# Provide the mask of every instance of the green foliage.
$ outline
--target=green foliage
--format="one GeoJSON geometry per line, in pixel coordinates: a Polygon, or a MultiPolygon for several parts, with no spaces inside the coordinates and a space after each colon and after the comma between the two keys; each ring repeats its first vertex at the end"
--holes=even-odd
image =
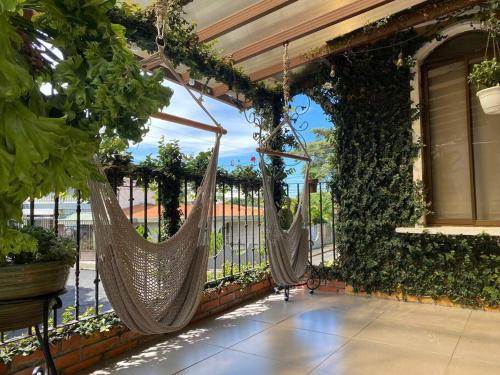
{"type": "Polygon", "coordinates": [[[413,142],[412,124],[419,112],[410,105],[410,59],[404,59],[403,65],[395,63],[403,46],[403,55],[411,57],[422,42],[418,37],[401,45],[398,41],[409,40],[413,33],[407,31],[363,49],[331,58],[334,74],[329,66],[320,63],[310,75],[315,79],[315,87],[310,92],[336,124],[329,139],[334,152],[333,187],[335,199],[338,204],[337,242],[341,257],[335,271],[356,290],[394,292],[437,298],[445,296],[458,303],[476,306],[500,304],[499,287],[499,241],[485,236],[471,237],[436,235],[396,235],[395,227],[414,225],[425,211],[421,183],[414,183],[412,171],[414,159],[418,155],[419,145],[413,142]]]}
{"type": "MultiPolygon", "coordinates": [[[[310,178],[319,180],[320,181],[329,181],[332,179],[333,163],[333,152],[331,143],[328,138],[332,135],[331,129],[317,128],[311,130],[316,136],[315,140],[308,143],[308,152],[312,160],[309,172],[310,178]]],[[[302,171],[305,172],[305,165],[302,171]]]]}
{"type": "MultiPolygon", "coordinates": [[[[62,314],[62,321],[63,325],[49,331],[49,338],[51,343],[66,339],[74,335],[86,336],[86,337],[109,331],[114,328],[124,326],[114,311],[96,315],[95,307],[89,307],[84,313],[79,315],[79,319],[75,321],[75,310],[74,306],[68,306],[62,314]]],[[[245,289],[250,285],[265,279],[270,276],[269,270],[267,265],[257,265],[252,270],[247,266],[242,265],[241,270],[235,271],[233,276],[226,277],[224,280],[205,284],[205,291],[209,292],[215,288],[219,290],[223,287],[235,283],[239,285],[241,289],[245,289]]],[[[0,346],[0,363],[8,364],[17,356],[27,356],[36,351],[39,347],[39,343],[35,335],[20,340],[4,344],[0,346]]],[[[227,268],[226,275],[230,275],[230,269],[227,268]]]]}
{"type": "Polygon", "coordinates": [[[237,165],[229,175],[236,181],[241,188],[242,192],[248,197],[252,192],[259,188],[262,184],[262,180],[259,171],[253,165],[241,166],[237,165]]]}
{"type": "Polygon", "coordinates": [[[283,203],[281,208],[278,212],[278,217],[281,228],[287,230],[289,229],[293,221],[294,217],[294,213],[292,210],[292,201],[291,199],[287,197],[283,199],[283,203]]]}
{"type": "Polygon", "coordinates": [[[70,266],[74,266],[76,259],[76,251],[75,244],[72,240],[62,237],[57,236],[54,232],[38,226],[25,226],[17,232],[26,236],[20,238],[22,239],[20,243],[15,243],[15,247],[7,248],[1,252],[5,254],[4,264],[24,264],[37,262],[54,261],[60,261],[70,266]],[[35,248],[32,247],[34,241],[35,248]]]}
{"type": "MultiPolygon", "coordinates": [[[[234,62],[228,57],[220,58],[212,43],[200,43],[194,26],[183,18],[182,4],[176,0],[170,4],[171,11],[167,14],[165,31],[163,37],[163,42],[165,54],[174,65],[183,64],[189,66],[191,77],[209,77],[227,85],[237,93],[243,93],[247,99],[252,101],[254,108],[263,108],[280,96],[280,90],[270,90],[261,82],[253,82],[242,70],[235,67],[234,62]]],[[[113,21],[126,27],[126,35],[129,40],[135,43],[140,47],[152,53],[157,51],[157,46],[155,42],[157,31],[155,25],[156,19],[154,11],[151,7],[144,10],[128,6],[114,8],[108,13],[113,21]]]]}
{"type": "Polygon", "coordinates": [[[500,61],[499,63],[495,57],[491,59],[487,59],[478,64],[474,64],[473,69],[468,78],[469,82],[473,84],[476,88],[478,90],[485,88],[488,88],[496,86],[500,84],[500,61]]]}
{"type": "Polygon", "coordinates": [[[421,235],[398,235],[394,241],[394,259],[385,265],[386,283],[380,286],[382,291],[387,292],[400,291],[406,295],[439,297],[446,296],[454,302],[465,305],[478,306],[500,306],[500,239],[485,235],[473,236],[457,236],[426,234],[421,235]]]}
{"type": "Polygon", "coordinates": [[[194,182],[196,187],[200,185],[206,170],[207,170],[212,152],[210,151],[203,151],[194,156],[192,155],[183,155],[183,163],[184,175],[194,182]]]}
{"type": "Polygon", "coordinates": [[[151,113],[168,104],[172,91],[161,86],[162,74],[147,75],[142,74],[133,54],[127,47],[123,28],[110,22],[107,13],[114,5],[114,1],[49,0],[28,2],[11,0],[0,7],[0,233],[3,248],[18,246],[12,242],[21,239],[8,230],[7,221],[21,221],[21,203],[27,199],[65,191],[71,186],[86,191],[88,178],[98,178],[92,160],[99,147],[101,135],[139,141],[146,130],[145,125],[151,113]],[[38,13],[30,20],[22,16],[23,7],[30,7],[38,13]],[[41,91],[42,85],[51,87],[51,92],[41,91]]]}
{"type": "Polygon", "coordinates": [[[220,252],[223,248],[224,243],[223,242],[223,237],[221,232],[210,232],[209,249],[209,256],[214,256],[220,252]]]}
{"type": "Polygon", "coordinates": [[[318,192],[316,193],[310,193],[310,214],[312,224],[318,224],[322,222],[326,224],[331,223],[332,219],[332,200],[330,192],[321,192],[321,206],[320,203],[320,193],[318,192]]]}
{"type": "MultiPolygon", "coordinates": [[[[108,331],[115,327],[121,326],[122,324],[117,315],[113,312],[97,315],[93,307],[88,308],[83,314],[80,314],[78,321],[74,320],[74,313],[75,309],[72,305],[65,309],[62,315],[64,325],[49,331],[50,342],[54,343],[61,340],[66,339],[73,335],[89,336],[108,331]]],[[[20,340],[5,344],[0,347],[0,362],[6,364],[10,363],[16,356],[28,356],[39,348],[39,343],[35,335],[28,337],[20,340]]]]}
{"type": "Polygon", "coordinates": [[[37,249],[37,241],[32,237],[15,229],[11,228],[7,228],[4,233],[4,235],[0,237],[0,266],[8,263],[12,257],[18,254],[25,253],[29,253],[33,256],[37,249]]]}
{"type": "Polygon", "coordinates": [[[145,161],[141,162],[136,171],[139,184],[145,185],[147,182],[150,188],[156,188],[152,185],[156,182],[156,187],[158,195],[158,200],[162,207],[162,234],[164,239],[173,236],[177,231],[181,224],[181,212],[179,208],[181,191],[181,186],[184,175],[184,171],[182,161],[183,158],[178,141],[168,142],[162,137],[158,144],[158,156],[155,158],[148,156],[145,161]]]}

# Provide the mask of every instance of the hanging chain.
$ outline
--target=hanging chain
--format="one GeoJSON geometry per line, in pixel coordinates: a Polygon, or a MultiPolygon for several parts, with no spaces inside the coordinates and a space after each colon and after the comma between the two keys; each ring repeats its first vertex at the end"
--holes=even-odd
{"type": "Polygon", "coordinates": [[[157,0],[154,7],[155,11],[156,20],[157,38],[157,42],[163,39],[165,24],[166,24],[165,19],[166,16],[170,10],[171,5],[169,0],[157,0]]]}
{"type": "Polygon", "coordinates": [[[288,49],[289,43],[285,41],[284,45],[283,60],[283,114],[288,123],[289,121],[289,109],[290,95],[289,76],[290,62],[288,49]]]}

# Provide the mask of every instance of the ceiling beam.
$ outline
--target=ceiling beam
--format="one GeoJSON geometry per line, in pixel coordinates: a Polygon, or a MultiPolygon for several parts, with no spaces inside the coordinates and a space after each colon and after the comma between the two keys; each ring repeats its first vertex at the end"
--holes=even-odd
{"type": "MultiPolygon", "coordinates": [[[[344,52],[346,50],[358,47],[378,41],[400,31],[434,20],[447,14],[451,13],[483,3],[485,0],[443,0],[438,4],[430,4],[418,7],[418,9],[412,9],[410,14],[406,13],[392,20],[388,25],[372,31],[368,33],[359,33],[359,30],[354,31],[352,37],[338,44],[330,46],[326,45],[313,55],[301,54],[290,58],[290,68],[294,68],[314,60],[325,57],[331,54],[344,52]]],[[[250,73],[249,76],[253,81],[259,81],[273,76],[282,72],[283,67],[282,63],[278,63],[250,73]]]]}
{"type": "Polygon", "coordinates": [[[336,24],[394,1],[395,0],[359,0],[326,13],[313,19],[305,21],[279,33],[270,36],[244,47],[239,50],[235,51],[232,55],[233,60],[238,63],[268,51],[280,46],[286,42],[290,42],[296,40],[313,33],[336,24]]]}
{"type": "Polygon", "coordinates": [[[252,5],[245,8],[197,32],[198,36],[200,42],[207,42],[236,29],[254,21],[297,1],[298,0],[261,0],[252,5]]]}

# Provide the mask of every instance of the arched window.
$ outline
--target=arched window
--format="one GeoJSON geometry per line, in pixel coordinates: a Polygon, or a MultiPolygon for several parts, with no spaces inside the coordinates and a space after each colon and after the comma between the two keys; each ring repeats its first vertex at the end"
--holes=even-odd
{"type": "Polygon", "coordinates": [[[475,94],[475,89],[468,84],[467,77],[474,63],[482,60],[487,37],[481,32],[470,32],[451,39],[436,49],[426,60],[422,68],[424,113],[423,111],[424,137],[424,169],[426,190],[432,213],[428,218],[428,224],[469,225],[500,225],[500,115],[493,116],[484,114],[475,94]]]}

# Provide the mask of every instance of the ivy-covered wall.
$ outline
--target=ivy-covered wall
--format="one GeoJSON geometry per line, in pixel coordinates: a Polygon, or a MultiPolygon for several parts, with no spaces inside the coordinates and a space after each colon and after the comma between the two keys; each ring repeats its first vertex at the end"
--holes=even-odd
{"type": "Polygon", "coordinates": [[[335,198],[338,205],[338,247],[341,253],[340,270],[344,280],[357,290],[407,293],[413,295],[429,295],[435,298],[445,296],[456,302],[471,305],[500,305],[500,240],[485,236],[473,237],[458,237],[439,235],[400,235],[395,233],[395,227],[414,225],[423,213],[422,186],[413,182],[412,167],[420,147],[413,140],[412,123],[417,113],[410,100],[411,58],[423,41],[409,33],[401,34],[367,48],[331,58],[333,69],[323,64],[314,74],[316,80],[324,79],[328,83],[310,88],[309,94],[320,103],[334,124],[330,139],[333,153],[335,198]]]}

